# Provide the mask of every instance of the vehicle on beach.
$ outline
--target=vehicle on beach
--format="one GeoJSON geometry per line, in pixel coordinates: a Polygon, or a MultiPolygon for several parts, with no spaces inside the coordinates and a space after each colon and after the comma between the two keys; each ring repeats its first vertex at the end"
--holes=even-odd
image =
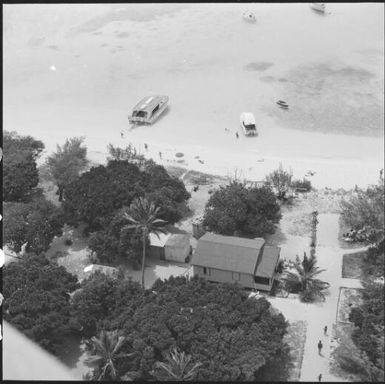
{"type": "Polygon", "coordinates": [[[251,22],[256,22],[256,18],[254,14],[251,12],[244,12],[243,14],[243,18],[248,21],[251,22]]]}
{"type": "Polygon", "coordinates": [[[168,105],[169,96],[152,95],[154,96],[148,96],[142,99],[134,108],[131,116],[128,117],[129,122],[135,124],[151,124],[155,122],[166,109],[168,105]]]}
{"type": "Polygon", "coordinates": [[[325,4],[323,3],[311,3],[310,6],[313,10],[324,13],[325,11],[325,4]]]}
{"type": "Polygon", "coordinates": [[[284,101],[282,100],[278,100],[277,103],[277,105],[281,107],[281,108],[288,109],[289,105],[284,101]]]}
{"type": "Polygon", "coordinates": [[[246,137],[247,136],[258,136],[258,133],[256,127],[255,119],[252,113],[248,112],[241,113],[240,120],[240,121],[242,129],[246,137]]]}

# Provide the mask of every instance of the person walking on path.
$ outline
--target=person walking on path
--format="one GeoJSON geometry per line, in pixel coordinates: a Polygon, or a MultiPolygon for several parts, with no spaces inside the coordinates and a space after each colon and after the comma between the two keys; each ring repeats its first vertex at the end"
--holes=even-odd
{"type": "Polygon", "coordinates": [[[327,335],[327,328],[329,327],[325,326],[324,329],[324,335],[327,335]]]}
{"type": "Polygon", "coordinates": [[[319,374],[318,379],[319,382],[321,382],[322,376],[322,374],[319,374]]]}
{"type": "Polygon", "coordinates": [[[237,131],[236,134],[236,138],[239,139],[239,135],[237,131]]]}
{"type": "Polygon", "coordinates": [[[321,354],[321,352],[323,345],[321,341],[321,339],[318,343],[318,350],[320,356],[321,354]]]}

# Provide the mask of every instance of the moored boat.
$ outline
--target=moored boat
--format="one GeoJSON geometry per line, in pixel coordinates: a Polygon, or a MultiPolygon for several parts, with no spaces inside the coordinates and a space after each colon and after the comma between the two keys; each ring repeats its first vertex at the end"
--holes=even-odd
{"type": "Polygon", "coordinates": [[[243,18],[248,21],[251,22],[256,22],[256,18],[254,14],[251,12],[244,12],[243,14],[243,18]]]}
{"type": "Polygon", "coordinates": [[[157,95],[155,96],[148,96],[142,99],[134,108],[131,116],[128,118],[130,123],[136,123],[151,124],[156,121],[165,110],[166,110],[169,98],[166,96],[161,96],[157,95]]]}
{"type": "Polygon", "coordinates": [[[278,106],[282,107],[283,108],[287,109],[289,106],[285,101],[281,100],[280,100],[276,102],[278,106]]]}

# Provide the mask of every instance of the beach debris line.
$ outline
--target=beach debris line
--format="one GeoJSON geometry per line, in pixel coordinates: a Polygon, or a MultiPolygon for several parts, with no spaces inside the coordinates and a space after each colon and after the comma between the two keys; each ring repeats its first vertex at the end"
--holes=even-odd
{"type": "Polygon", "coordinates": [[[256,128],[256,124],[254,116],[251,112],[242,112],[240,116],[240,123],[245,136],[258,136],[258,133],[256,128]]]}
{"type": "Polygon", "coordinates": [[[154,96],[148,96],[142,99],[133,109],[132,115],[128,117],[129,122],[133,124],[150,124],[154,123],[167,108],[169,99],[168,96],[152,95],[154,96]]]}

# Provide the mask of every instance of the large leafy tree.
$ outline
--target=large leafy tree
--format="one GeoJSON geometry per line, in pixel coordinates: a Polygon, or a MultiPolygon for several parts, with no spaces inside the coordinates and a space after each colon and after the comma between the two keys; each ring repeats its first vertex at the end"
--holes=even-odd
{"type": "Polygon", "coordinates": [[[297,257],[294,270],[289,270],[285,272],[282,278],[288,291],[295,292],[300,292],[300,296],[301,300],[307,302],[314,301],[316,297],[325,298],[323,291],[329,287],[329,283],[320,280],[315,277],[324,271],[317,266],[317,260],[313,253],[309,258],[304,252],[303,260],[301,262],[298,256],[297,257]]]}
{"type": "Polygon", "coordinates": [[[166,222],[158,217],[160,208],[155,206],[155,204],[144,198],[138,198],[133,201],[125,215],[126,218],[130,223],[123,228],[128,229],[135,229],[135,231],[141,233],[142,239],[142,258],[141,281],[142,287],[145,288],[144,277],[146,254],[146,247],[149,235],[152,231],[159,236],[158,233],[166,233],[165,226],[166,222]]]}
{"type": "Polygon", "coordinates": [[[85,316],[90,296],[94,304],[98,298],[108,310],[100,312],[89,312],[88,316],[93,322],[98,313],[97,330],[119,330],[127,340],[121,351],[128,353],[137,352],[129,360],[122,359],[115,364],[118,374],[121,378],[127,372],[134,372],[139,380],[153,380],[152,372],[156,369],[156,363],[163,360],[168,353],[176,348],[191,356],[192,361],[203,363],[196,372],[195,380],[206,381],[230,381],[253,380],[259,369],[276,357],[277,352],[285,346],[282,339],[286,331],[287,324],[283,316],[272,311],[269,302],[264,299],[248,298],[248,294],[240,286],[227,284],[216,284],[195,278],[188,280],[184,276],[163,281],[158,280],[153,286],[152,290],[134,291],[123,288],[124,280],[115,280],[113,289],[116,293],[106,296],[93,294],[86,287],[91,281],[84,282],[82,294],[81,313],[85,316]]]}
{"type": "Polygon", "coordinates": [[[62,147],[57,144],[57,151],[47,158],[46,162],[49,170],[58,187],[59,201],[62,201],[65,186],[76,180],[88,164],[87,155],[87,147],[82,146],[84,139],[83,137],[73,137],[75,138],[67,139],[62,147]]]}
{"type": "Polygon", "coordinates": [[[370,186],[365,190],[357,189],[354,195],[347,199],[341,201],[341,205],[342,211],[341,216],[345,224],[356,230],[364,230],[372,242],[380,241],[384,236],[384,208],[385,194],[383,170],[381,170],[379,179],[377,184],[370,186]]]}
{"type": "Polygon", "coordinates": [[[116,364],[117,360],[124,358],[128,358],[134,354],[132,353],[121,353],[120,351],[125,340],[125,336],[119,336],[117,330],[108,332],[103,330],[100,333],[99,337],[93,336],[88,344],[93,354],[85,361],[86,364],[94,367],[93,376],[94,380],[115,380],[119,378],[115,364],[116,364]]]}
{"type": "Polygon", "coordinates": [[[175,381],[187,381],[194,380],[198,368],[203,364],[199,362],[194,363],[191,356],[184,353],[180,351],[176,347],[166,355],[165,362],[156,362],[156,370],[154,371],[154,375],[158,380],[175,381]]]}
{"type": "Polygon", "coordinates": [[[6,132],[5,130],[3,140],[4,159],[3,166],[3,199],[6,201],[27,201],[38,184],[39,179],[36,161],[40,154],[44,150],[44,145],[41,141],[37,140],[30,136],[20,136],[15,132],[6,132]]]}
{"type": "Polygon", "coordinates": [[[212,194],[205,208],[204,221],[211,231],[224,235],[235,235],[249,237],[264,236],[268,234],[274,233],[276,224],[278,223],[281,217],[280,208],[276,198],[270,188],[266,187],[259,188],[251,187],[247,187],[243,184],[238,182],[233,182],[225,187],[221,187],[212,194]]]}
{"type": "Polygon", "coordinates": [[[26,251],[34,252],[40,254],[48,249],[54,237],[62,234],[63,222],[62,212],[52,203],[42,197],[27,203],[7,203],[4,208],[4,243],[8,245],[14,252],[19,252],[24,244],[26,244],[26,251]]]}
{"type": "Polygon", "coordinates": [[[70,292],[74,291],[78,286],[77,278],[69,273],[63,268],[50,263],[44,256],[29,255],[17,262],[11,263],[4,267],[3,278],[3,292],[5,300],[3,306],[4,319],[13,325],[30,338],[52,353],[58,354],[65,344],[69,334],[73,332],[70,325],[72,322],[70,310],[70,292]]]}
{"type": "MultiPolygon", "coordinates": [[[[151,193],[166,187],[172,189],[172,203],[176,208],[178,204],[185,202],[190,197],[182,182],[169,176],[166,172],[159,169],[155,172],[145,167],[141,170],[138,166],[127,161],[120,161],[112,160],[105,166],[96,167],[84,173],[75,181],[66,186],[63,203],[66,219],[69,224],[77,225],[81,222],[86,222],[89,231],[98,231],[106,228],[119,209],[125,206],[129,206],[135,198],[151,193]]],[[[168,210],[167,205],[159,204],[165,216],[168,210]]],[[[178,216],[173,215],[173,220],[168,222],[173,223],[180,219],[181,215],[180,210],[178,216]]],[[[166,204],[171,204],[169,199],[166,204]]],[[[159,217],[165,220],[167,217],[159,217]]]]}

